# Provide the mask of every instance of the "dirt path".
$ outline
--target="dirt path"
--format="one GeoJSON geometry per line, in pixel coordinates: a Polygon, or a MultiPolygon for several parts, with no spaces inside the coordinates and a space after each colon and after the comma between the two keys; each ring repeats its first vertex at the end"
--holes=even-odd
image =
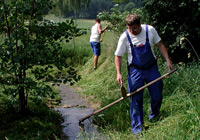
{"type": "Polygon", "coordinates": [[[63,128],[63,132],[62,137],[63,140],[72,140],[79,139],[84,140],[82,139],[87,139],[93,135],[97,133],[97,126],[95,126],[91,123],[92,121],[88,119],[84,121],[84,129],[80,129],[79,123],[79,119],[80,119],[93,112],[93,110],[90,106],[85,100],[81,99],[79,95],[74,92],[73,89],[63,84],[60,86],[61,98],[62,98],[61,102],[61,106],[55,110],[59,110],[63,117],[64,121],[62,124],[63,128]]]}

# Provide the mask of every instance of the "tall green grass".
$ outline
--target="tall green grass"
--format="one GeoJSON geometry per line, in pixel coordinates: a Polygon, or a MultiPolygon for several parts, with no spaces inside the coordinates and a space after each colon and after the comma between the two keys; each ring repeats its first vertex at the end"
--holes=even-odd
{"type": "Polygon", "coordinates": [[[85,64],[91,57],[92,55],[92,53],[89,42],[89,34],[85,35],[84,35],[80,37],[75,37],[74,40],[69,41],[71,42],[65,43],[67,42],[62,42],[63,52],[62,56],[65,57],[66,57],[66,63],[72,66],[78,67],[76,66],[85,64]]]}
{"type": "MultiPolygon", "coordinates": [[[[199,64],[190,64],[186,65],[183,64],[174,66],[180,68],[176,72],[163,80],[164,84],[163,96],[164,96],[160,114],[156,122],[148,122],[148,116],[150,108],[150,98],[146,89],[144,93],[144,117],[145,127],[149,129],[143,131],[139,139],[144,140],[154,139],[155,140],[170,140],[200,139],[200,111],[199,109],[200,105],[199,101],[200,97],[200,77],[199,64]]],[[[87,46],[88,56],[86,57],[87,61],[84,65],[81,64],[77,66],[82,79],[75,85],[78,92],[96,107],[96,109],[103,107],[121,97],[120,88],[116,82],[116,73],[114,63],[114,52],[117,44],[118,36],[111,32],[107,32],[101,45],[102,47],[102,53],[99,59],[97,70],[93,71],[93,60],[91,48],[89,46],[89,36],[85,36],[77,38],[76,42],[81,42],[81,44],[75,47],[80,49],[77,55],[82,57],[77,59],[85,60],[83,54],[87,54],[86,52],[81,52],[80,50],[87,46]]],[[[126,99],[118,104],[100,113],[95,116],[95,121],[100,127],[102,132],[107,139],[114,140],[127,140],[134,139],[130,126],[129,109],[129,101],[126,99]]],[[[124,79],[124,86],[127,87],[126,80],[127,75],[126,60],[126,55],[123,59],[122,72],[124,79]]],[[[167,71],[165,62],[159,57],[159,67],[161,74],[165,74],[167,71]]]]}

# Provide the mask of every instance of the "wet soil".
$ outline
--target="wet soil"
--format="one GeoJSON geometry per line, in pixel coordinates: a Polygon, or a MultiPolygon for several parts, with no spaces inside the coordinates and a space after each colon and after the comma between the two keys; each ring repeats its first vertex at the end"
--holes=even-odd
{"type": "Polygon", "coordinates": [[[79,126],[79,120],[84,117],[90,114],[94,111],[87,101],[83,99],[76,93],[75,93],[73,89],[66,85],[62,84],[59,88],[62,100],[61,101],[61,105],[58,107],[54,109],[57,110],[61,113],[64,120],[65,121],[61,124],[63,127],[63,129],[62,140],[72,140],[79,139],[81,140],[88,139],[93,136],[97,134],[97,125],[96,127],[93,123],[92,125],[92,118],[88,119],[84,121],[82,126],[83,127],[79,126]]]}

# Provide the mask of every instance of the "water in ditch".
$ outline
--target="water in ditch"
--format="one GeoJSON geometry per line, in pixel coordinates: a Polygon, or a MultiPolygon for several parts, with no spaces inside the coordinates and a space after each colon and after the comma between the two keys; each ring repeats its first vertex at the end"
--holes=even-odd
{"type": "Polygon", "coordinates": [[[79,124],[79,120],[84,117],[93,112],[93,110],[90,106],[85,100],[81,99],[79,95],[75,93],[72,89],[63,84],[60,86],[61,96],[62,98],[60,107],[56,108],[55,109],[59,111],[61,113],[64,120],[64,121],[62,124],[63,127],[62,140],[86,140],[95,138],[95,140],[102,140],[105,138],[100,138],[99,133],[98,135],[97,126],[93,124],[92,123],[92,117],[84,121],[82,126],[80,128],[79,124]]]}

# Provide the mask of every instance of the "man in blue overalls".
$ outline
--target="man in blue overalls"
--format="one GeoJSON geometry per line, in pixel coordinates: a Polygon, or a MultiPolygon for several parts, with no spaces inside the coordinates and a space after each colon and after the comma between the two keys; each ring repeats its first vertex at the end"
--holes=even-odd
{"type": "MultiPolygon", "coordinates": [[[[167,63],[167,67],[169,71],[173,68],[171,61],[168,55],[168,52],[165,46],[162,42],[155,28],[150,25],[144,25],[140,23],[140,18],[135,14],[129,14],[126,18],[127,30],[120,36],[115,54],[115,65],[117,73],[117,81],[121,87],[123,82],[121,72],[121,67],[122,57],[124,53],[128,53],[128,92],[130,93],[141,87],[146,83],[148,83],[156,79],[161,76],[160,72],[159,72],[157,67],[156,58],[154,54],[153,45],[157,47],[165,59],[167,63]]],[[[132,132],[136,134],[142,131],[143,125],[143,91],[141,91],[130,97],[130,112],[132,132]]],[[[148,87],[148,90],[150,94],[151,100],[151,108],[149,116],[149,120],[150,120],[159,114],[160,109],[162,101],[162,94],[163,84],[161,80],[148,87]]]]}

